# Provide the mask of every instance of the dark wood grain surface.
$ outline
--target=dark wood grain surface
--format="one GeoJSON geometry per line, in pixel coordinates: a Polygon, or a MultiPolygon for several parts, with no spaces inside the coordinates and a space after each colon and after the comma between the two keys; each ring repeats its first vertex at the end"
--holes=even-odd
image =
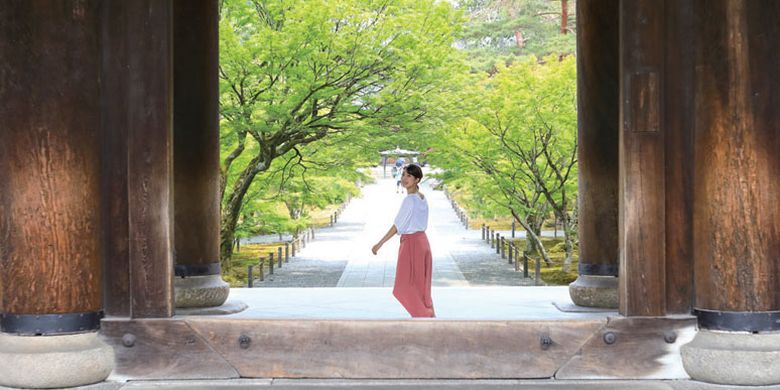
{"type": "Polygon", "coordinates": [[[620,17],[621,44],[620,57],[621,96],[620,127],[620,191],[620,271],[619,286],[621,314],[632,316],[656,316],[665,314],[665,153],[662,105],[664,72],[663,63],[664,44],[663,1],[639,0],[621,2],[620,17]]]}
{"type": "Polygon", "coordinates": [[[717,0],[713,1],[697,1],[696,32],[699,39],[695,56],[697,72],[696,89],[694,220],[694,242],[696,306],[705,309],[736,311],[764,311],[780,309],[780,159],[780,77],[780,29],[775,18],[780,14],[780,3],[773,1],[749,1],[717,0]]]}
{"type": "Polygon", "coordinates": [[[607,2],[591,0],[579,0],[577,4],[577,33],[578,53],[577,57],[578,103],[578,216],[580,264],[609,265],[618,267],[618,161],[619,85],[618,71],[619,55],[619,2],[607,2]]]}
{"type": "Polygon", "coordinates": [[[175,251],[177,264],[207,264],[219,262],[220,213],[219,185],[220,181],[219,155],[218,92],[218,0],[200,1],[174,0],[174,125],[175,251]]]}
{"type": "Polygon", "coordinates": [[[117,293],[110,293],[107,305],[113,314],[137,317],[170,317],[173,313],[172,249],[173,241],[173,153],[172,100],[173,96],[172,57],[172,1],[129,1],[110,0],[103,2],[104,20],[104,62],[103,73],[108,76],[103,95],[104,115],[103,127],[107,133],[126,137],[126,144],[121,141],[111,141],[105,149],[105,153],[120,152],[106,157],[121,160],[109,164],[119,177],[108,177],[110,190],[121,193],[123,184],[116,180],[126,180],[127,200],[124,214],[125,203],[121,196],[111,207],[111,224],[119,224],[107,229],[112,236],[108,241],[113,247],[107,252],[119,254],[118,258],[109,258],[107,268],[111,270],[107,284],[109,291],[116,284],[117,293]],[[122,174],[122,167],[126,167],[126,174],[122,174]]]}
{"type": "Polygon", "coordinates": [[[100,188],[99,135],[100,125],[99,102],[99,22],[96,1],[12,1],[0,3],[0,103],[0,272],[0,312],[24,314],[64,313],[98,311],[101,307],[100,223],[99,194],[100,188]]]}
{"type": "Polygon", "coordinates": [[[694,88],[693,45],[693,19],[694,9],[692,0],[679,0],[665,3],[665,50],[664,67],[665,71],[664,84],[665,91],[663,108],[664,112],[665,150],[666,161],[665,174],[665,206],[666,306],[666,314],[689,314],[693,303],[693,214],[692,194],[693,176],[693,92],[694,88]]]}

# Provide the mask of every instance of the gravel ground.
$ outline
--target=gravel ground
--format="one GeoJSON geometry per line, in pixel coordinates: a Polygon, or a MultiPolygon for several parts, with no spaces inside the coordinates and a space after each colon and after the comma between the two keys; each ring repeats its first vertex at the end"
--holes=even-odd
{"type": "Polygon", "coordinates": [[[534,285],[534,280],[532,277],[524,280],[522,271],[514,271],[514,264],[508,264],[507,260],[500,257],[486,242],[479,240],[464,240],[459,243],[457,248],[454,248],[450,253],[464,276],[471,286],[530,286],[534,285]]]}
{"type": "Polygon", "coordinates": [[[336,287],[341,276],[346,266],[347,261],[340,261],[291,258],[289,262],[284,264],[281,269],[275,267],[275,274],[266,276],[264,281],[255,280],[254,287],[336,287]]]}

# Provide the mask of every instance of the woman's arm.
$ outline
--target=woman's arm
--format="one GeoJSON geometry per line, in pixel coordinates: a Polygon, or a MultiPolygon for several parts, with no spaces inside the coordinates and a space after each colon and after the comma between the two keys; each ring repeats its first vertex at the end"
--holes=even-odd
{"type": "Polygon", "coordinates": [[[391,227],[381,240],[376,244],[372,247],[372,253],[376,255],[378,251],[385,242],[387,241],[397,233],[397,229],[395,225],[392,225],[391,227]]]}

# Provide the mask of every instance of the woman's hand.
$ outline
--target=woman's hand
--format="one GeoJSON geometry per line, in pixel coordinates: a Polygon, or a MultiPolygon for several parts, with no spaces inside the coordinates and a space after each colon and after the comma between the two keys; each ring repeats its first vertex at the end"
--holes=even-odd
{"type": "Polygon", "coordinates": [[[372,251],[375,256],[377,253],[384,243],[397,233],[397,228],[393,224],[388,231],[382,239],[376,244],[372,247],[372,251]]]}

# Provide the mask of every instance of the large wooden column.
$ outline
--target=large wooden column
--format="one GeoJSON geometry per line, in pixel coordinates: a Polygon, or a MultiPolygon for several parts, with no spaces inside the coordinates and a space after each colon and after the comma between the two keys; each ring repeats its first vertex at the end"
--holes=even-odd
{"type": "Polygon", "coordinates": [[[619,3],[590,0],[581,0],[576,3],[577,15],[578,132],[578,161],[579,165],[578,194],[580,256],[579,261],[579,278],[569,286],[571,298],[577,305],[616,308],[618,304],[618,156],[619,80],[618,76],[619,48],[619,3]]]}
{"type": "Polygon", "coordinates": [[[225,302],[229,293],[229,286],[221,279],[219,258],[220,230],[220,209],[219,188],[220,180],[219,157],[218,88],[218,0],[195,1],[187,0],[174,0],[174,135],[175,241],[175,298],[177,307],[201,307],[218,306],[225,302]]]}
{"type": "Polygon", "coordinates": [[[620,130],[619,155],[620,163],[619,232],[620,266],[619,274],[620,313],[629,316],[660,316],[666,313],[665,298],[665,128],[663,120],[662,99],[664,92],[664,1],[654,0],[621,0],[620,5],[620,130]]]}
{"type": "Polygon", "coordinates": [[[692,0],[672,1],[622,1],[620,12],[620,149],[620,195],[619,232],[620,274],[619,289],[621,314],[632,316],[660,316],[670,314],[689,314],[692,306],[693,269],[692,264],[692,188],[693,80],[694,66],[690,52],[693,47],[693,20],[694,6],[692,0]]]}
{"type": "Polygon", "coordinates": [[[692,192],[693,176],[693,151],[692,147],[693,127],[693,112],[694,74],[693,57],[690,53],[694,46],[693,31],[693,0],[678,0],[664,4],[664,11],[665,34],[663,119],[664,127],[665,149],[665,293],[666,314],[690,314],[693,296],[692,192]]]}
{"type": "Polygon", "coordinates": [[[694,230],[695,304],[700,330],[693,342],[683,349],[684,362],[689,373],[694,379],[720,383],[760,385],[780,383],[780,258],[780,97],[780,26],[776,23],[780,13],[780,3],[772,0],[697,0],[695,30],[698,41],[695,56],[696,64],[694,230]]]}
{"type": "Polygon", "coordinates": [[[0,114],[2,121],[0,128],[0,331],[0,385],[16,387],[67,387],[97,382],[106,378],[113,367],[113,350],[96,338],[102,315],[100,234],[99,93],[99,20],[97,2],[83,1],[9,1],[0,3],[0,114]]]}
{"type": "Polygon", "coordinates": [[[103,111],[102,126],[105,135],[103,144],[106,260],[106,311],[111,315],[138,318],[171,317],[174,312],[173,279],[173,187],[173,69],[172,0],[104,0],[102,4],[103,16],[102,39],[102,99],[103,111]]]}

